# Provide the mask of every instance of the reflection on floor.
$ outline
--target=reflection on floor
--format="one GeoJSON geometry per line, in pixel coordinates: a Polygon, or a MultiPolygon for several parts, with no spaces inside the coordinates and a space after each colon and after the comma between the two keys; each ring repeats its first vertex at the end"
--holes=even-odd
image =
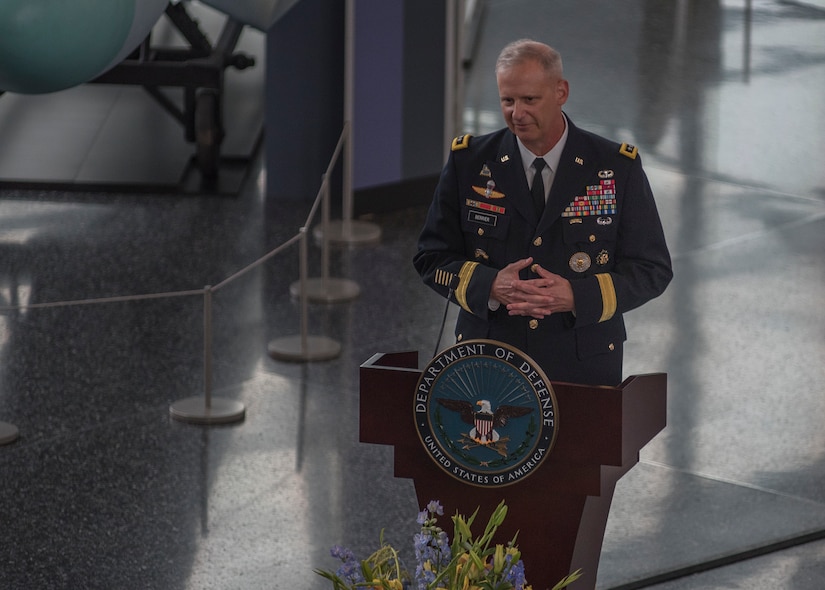
{"type": "MultiPolygon", "coordinates": [[[[293,247],[214,293],[213,395],[243,401],[248,411],[243,423],[203,428],[169,420],[169,404],[204,391],[203,285],[215,285],[295,235],[310,207],[304,203],[268,202],[261,194],[262,175],[255,170],[238,198],[12,191],[0,192],[0,419],[20,428],[21,439],[0,449],[0,588],[328,589],[312,568],[334,566],[327,549],[337,542],[362,553],[374,546],[382,527],[393,544],[409,546],[417,509],[411,482],[393,478],[391,449],[358,443],[358,366],[377,351],[432,350],[438,334],[443,304],[421,285],[409,262],[424,210],[411,209],[375,217],[382,230],[382,243],[331,251],[332,274],[357,281],[363,294],[351,303],[309,306],[309,331],[339,341],[342,354],[329,362],[286,363],[268,357],[268,342],[300,332],[299,305],[288,293],[299,272],[293,247]],[[66,304],[89,298],[117,298],[86,305],[66,304]],[[118,296],[156,294],[164,297],[120,300],[118,296]]],[[[479,33],[479,47],[467,79],[466,130],[476,134],[499,125],[491,65],[501,44],[520,35],[546,39],[562,51],[572,91],[567,113],[581,126],[639,146],[662,213],[675,263],[675,280],[664,296],[628,316],[627,375],[665,370],[669,376],[669,426],[642,451],[641,463],[619,483],[608,527],[597,587],[673,590],[726,588],[820,590],[825,579],[825,370],[825,264],[825,175],[818,159],[825,150],[825,7],[820,2],[750,1],[705,2],[490,0],[479,33]]],[[[318,273],[319,251],[311,247],[312,273],[318,273]]]]}

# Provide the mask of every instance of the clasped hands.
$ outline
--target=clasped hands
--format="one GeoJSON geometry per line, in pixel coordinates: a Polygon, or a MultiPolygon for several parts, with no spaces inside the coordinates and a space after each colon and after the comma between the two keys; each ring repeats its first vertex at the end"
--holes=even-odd
{"type": "Polygon", "coordinates": [[[490,296],[506,307],[510,315],[530,316],[539,319],[554,313],[575,311],[573,291],[569,281],[561,276],[548,271],[537,264],[533,265],[533,257],[513,262],[500,270],[493,282],[490,296]],[[532,266],[532,270],[539,277],[522,281],[519,277],[520,271],[532,266]]]}

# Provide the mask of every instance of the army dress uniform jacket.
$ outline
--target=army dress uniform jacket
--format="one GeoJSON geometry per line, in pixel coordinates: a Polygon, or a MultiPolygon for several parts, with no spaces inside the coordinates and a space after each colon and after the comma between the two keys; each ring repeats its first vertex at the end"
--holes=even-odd
{"type": "MultiPolygon", "coordinates": [[[[488,339],[502,341],[523,351],[542,367],[549,380],[598,385],[618,385],[622,379],[622,349],[626,335],[622,313],[637,307],[662,293],[672,277],[671,262],[653,195],[635,147],[616,143],[577,128],[568,118],[568,136],[541,220],[535,212],[515,135],[507,128],[481,137],[456,137],[447,163],[444,167],[420,237],[413,263],[425,283],[460,306],[455,332],[457,340],[488,339]],[[556,313],[541,319],[509,315],[504,304],[494,311],[489,308],[490,291],[497,272],[508,264],[526,257],[570,281],[575,297],[575,313],[556,313]]],[[[538,277],[528,269],[524,270],[521,279],[538,277]]]]}

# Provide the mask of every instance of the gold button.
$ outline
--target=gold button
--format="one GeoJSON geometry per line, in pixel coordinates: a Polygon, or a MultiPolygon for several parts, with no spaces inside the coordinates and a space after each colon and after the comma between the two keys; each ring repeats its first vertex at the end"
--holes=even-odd
{"type": "Polygon", "coordinates": [[[479,227],[477,232],[479,236],[485,235],[484,234],[484,229],[479,227]]]}
{"type": "Polygon", "coordinates": [[[538,237],[533,240],[533,245],[536,246],[541,246],[543,242],[541,236],[538,237]]]}
{"type": "Polygon", "coordinates": [[[461,334],[459,334],[456,339],[457,342],[461,342],[463,339],[463,335],[461,334]]]}
{"type": "Polygon", "coordinates": [[[534,330],[538,327],[539,323],[537,319],[531,319],[529,322],[529,327],[534,330]]]}
{"type": "Polygon", "coordinates": [[[615,346],[614,343],[610,343],[608,347],[610,351],[614,351],[615,350],[615,346]]]}
{"type": "Polygon", "coordinates": [[[589,241],[592,243],[596,241],[596,236],[591,234],[589,237],[589,241]]]}
{"type": "Polygon", "coordinates": [[[538,272],[537,270],[539,265],[536,263],[534,263],[530,268],[533,273],[538,274],[538,272]]]}

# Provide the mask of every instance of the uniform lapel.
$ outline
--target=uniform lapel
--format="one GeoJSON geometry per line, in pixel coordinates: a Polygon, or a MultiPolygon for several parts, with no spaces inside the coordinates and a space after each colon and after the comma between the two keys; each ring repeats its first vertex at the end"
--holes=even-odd
{"type": "Polygon", "coordinates": [[[593,165],[589,160],[583,136],[568,118],[569,129],[567,142],[560,158],[558,170],[556,171],[541,224],[546,225],[552,224],[562,213],[574,196],[584,190],[588,178],[592,175],[593,165]]]}
{"type": "Polygon", "coordinates": [[[491,163],[494,177],[501,191],[507,195],[513,208],[534,225],[537,221],[536,213],[532,202],[522,162],[515,135],[510,132],[506,132],[501,141],[495,161],[491,163]]]}

